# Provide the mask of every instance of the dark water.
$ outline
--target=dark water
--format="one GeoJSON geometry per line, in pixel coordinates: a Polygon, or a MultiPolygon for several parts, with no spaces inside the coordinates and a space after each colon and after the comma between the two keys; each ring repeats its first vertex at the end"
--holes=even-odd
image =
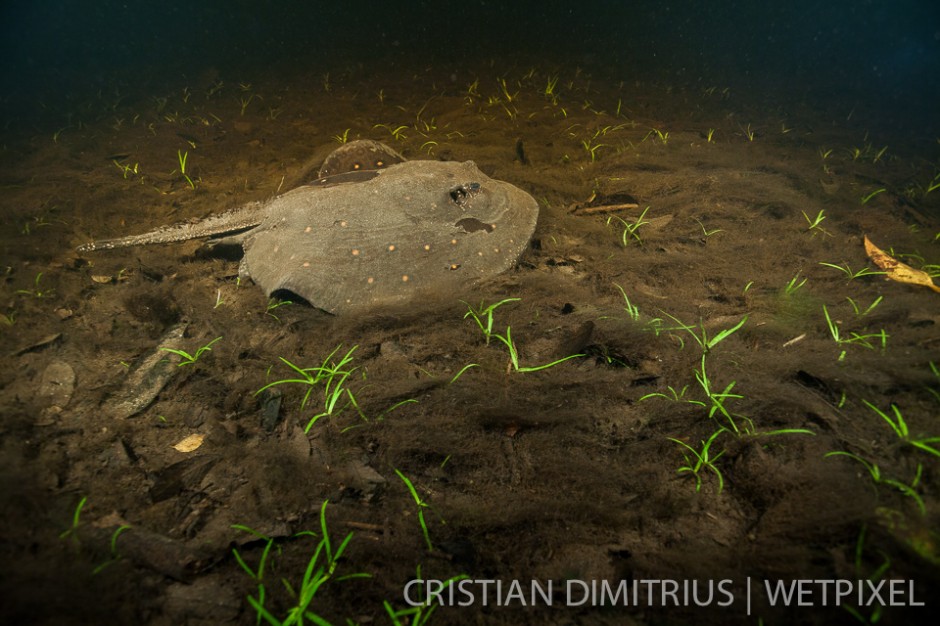
{"type": "Polygon", "coordinates": [[[30,88],[69,90],[100,87],[115,75],[143,81],[180,72],[197,73],[206,67],[263,69],[276,74],[313,66],[323,71],[349,60],[408,68],[430,63],[498,59],[502,64],[520,60],[606,68],[624,79],[657,77],[673,83],[717,82],[781,91],[809,91],[823,97],[837,90],[863,94],[893,119],[898,108],[923,115],[917,123],[927,123],[940,91],[940,7],[926,0],[817,2],[805,0],[784,3],[667,1],[499,2],[482,0],[343,3],[291,0],[270,4],[250,1],[182,3],[104,2],[89,3],[41,1],[26,3],[5,2],[1,12],[4,98],[13,98],[30,88]]]}

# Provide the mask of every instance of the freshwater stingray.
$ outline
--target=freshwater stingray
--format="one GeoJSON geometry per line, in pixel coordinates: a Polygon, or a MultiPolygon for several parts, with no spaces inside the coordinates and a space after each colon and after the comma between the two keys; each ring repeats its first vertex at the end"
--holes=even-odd
{"type": "Polygon", "coordinates": [[[259,285],[268,295],[289,299],[298,297],[327,312],[337,314],[408,302],[428,294],[451,291],[496,275],[512,267],[527,246],[538,220],[538,204],[529,194],[508,183],[491,179],[480,171],[473,162],[405,161],[396,152],[377,142],[353,142],[325,160],[324,167],[333,162],[334,174],[262,202],[255,202],[205,220],[165,227],[140,235],[89,243],[78,247],[79,252],[228,235],[215,241],[221,244],[240,244],[244,252],[239,272],[259,285]]]}

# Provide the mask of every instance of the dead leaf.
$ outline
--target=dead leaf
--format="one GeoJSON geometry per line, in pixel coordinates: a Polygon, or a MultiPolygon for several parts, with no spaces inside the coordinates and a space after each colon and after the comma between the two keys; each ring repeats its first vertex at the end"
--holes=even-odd
{"type": "Polygon", "coordinates": [[[874,245],[865,235],[864,244],[866,252],[871,260],[880,268],[885,271],[888,278],[898,282],[924,286],[940,293],[940,287],[934,284],[930,276],[925,272],[913,268],[893,258],[874,245]]]}
{"type": "Polygon", "coordinates": [[[203,434],[194,434],[185,438],[173,446],[175,450],[185,453],[191,452],[200,447],[205,437],[203,434]]]}

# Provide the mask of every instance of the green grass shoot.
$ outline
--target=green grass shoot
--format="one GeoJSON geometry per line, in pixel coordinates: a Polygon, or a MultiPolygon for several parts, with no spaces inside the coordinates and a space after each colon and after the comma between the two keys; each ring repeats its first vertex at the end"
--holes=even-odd
{"type": "Polygon", "coordinates": [[[430,537],[424,514],[424,509],[430,509],[430,505],[421,498],[411,480],[399,470],[395,468],[396,475],[403,481],[416,504],[418,508],[418,518],[427,547],[429,552],[433,552],[433,546],[430,537]]]}
{"type": "Polygon", "coordinates": [[[795,276],[790,280],[784,288],[784,294],[787,296],[791,296],[797,291],[805,285],[808,279],[804,277],[801,281],[799,278],[800,273],[799,270],[795,276]]]}
{"type": "Polygon", "coordinates": [[[40,284],[43,276],[43,272],[38,272],[34,278],[33,285],[33,289],[24,289],[16,290],[14,294],[25,295],[39,299],[50,297],[55,294],[55,289],[43,289],[40,284]]]}
{"type": "Polygon", "coordinates": [[[582,354],[572,354],[543,365],[533,366],[520,366],[518,351],[511,337],[511,327],[507,325],[504,336],[494,333],[491,335],[501,342],[506,346],[509,353],[510,361],[509,365],[511,369],[521,373],[540,371],[554,366],[571,359],[585,356],[582,354]]]}
{"type": "Polygon", "coordinates": [[[743,316],[741,320],[731,328],[720,330],[714,337],[710,338],[701,320],[698,325],[698,333],[693,325],[686,324],[671,314],[661,311],[668,317],[677,323],[679,327],[666,328],[660,329],[664,331],[682,330],[690,334],[702,350],[703,354],[708,352],[717,345],[739,330],[748,321],[748,315],[743,316]]]}
{"type": "Polygon", "coordinates": [[[916,492],[916,488],[920,480],[923,468],[922,464],[918,463],[916,473],[914,478],[910,484],[905,484],[899,480],[885,477],[877,463],[872,462],[865,459],[858,455],[844,451],[831,451],[824,455],[825,459],[837,456],[843,456],[854,460],[861,464],[868,472],[872,480],[876,485],[881,484],[885,484],[894,487],[915,501],[922,515],[926,515],[926,507],[921,496],[916,492]]]}
{"type": "Polygon", "coordinates": [[[880,194],[886,191],[886,188],[879,188],[864,196],[862,196],[860,200],[862,205],[866,204],[875,197],[880,194]]]}
{"type": "Polygon", "coordinates": [[[474,309],[471,305],[464,301],[460,301],[468,307],[468,311],[464,315],[464,319],[472,318],[484,334],[487,346],[489,345],[493,330],[493,317],[495,310],[504,304],[511,302],[516,302],[522,300],[519,298],[507,298],[494,304],[486,305],[482,300],[478,309],[474,309]]]}
{"type": "Polygon", "coordinates": [[[221,335],[212,340],[208,343],[198,348],[194,354],[191,354],[181,349],[165,348],[160,348],[160,350],[174,354],[180,357],[181,361],[176,365],[179,367],[195,364],[204,353],[211,350],[211,348],[214,344],[222,339],[221,335]]]}
{"type": "MultiPolygon", "coordinates": [[[[834,321],[831,317],[826,306],[823,304],[823,311],[827,326],[834,341],[841,346],[852,344],[860,345],[868,349],[875,349],[875,344],[871,341],[879,339],[883,351],[886,347],[886,343],[889,336],[883,328],[877,333],[861,334],[853,331],[849,333],[848,337],[843,335],[837,321],[834,321]]],[[[844,349],[838,359],[840,362],[844,360],[846,353],[844,349]]]]}
{"type": "Polygon", "coordinates": [[[724,482],[723,475],[714,463],[725,453],[725,449],[712,457],[711,452],[711,447],[719,435],[726,431],[722,428],[718,428],[707,440],[701,442],[703,448],[699,451],[681,440],[672,437],[666,438],[684,447],[683,454],[685,465],[678,468],[677,473],[690,473],[694,476],[696,483],[696,492],[700,492],[702,485],[701,473],[704,468],[712,471],[718,479],[718,494],[723,490],[724,482]]]}
{"type": "Polygon", "coordinates": [[[87,496],[83,496],[76,506],[73,512],[71,526],[60,534],[58,538],[63,539],[70,538],[74,543],[78,543],[77,531],[80,525],[80,517],[83,509],[87,502],[87,496]]]}
{"type": "Polygon", "coordinates": [[[940,449],[933,447],[940,442],[940,436],[916,438],[911,437],[908,426],[899,408],[894,404],[890,406],[893,418],[879,408],[866,400],[861,401],[884,420],[892,429],[900,440],[906,442],[912,446],[936,457],[940,457],[940,449]]]}
{"type": "Polygon", "coordinates": [[[180,172],[192,189],[195,190],[196,186],[194,181],[192,179],[186,172],[187,163],[188,159],[188,151],[184,151],[178,150],[178,159],[180,172]]]}
{"type": "Polygon", "coordinates": [[[649,222],[644,219],[650,207],[648,205],[633,222],[629,222],[616,215],[609,216],[606,222],[608,226],[615,220],[619,221],[623,228],[621,235],[621,242],[623,247],[627,247],[631,240],[635,240],[638,244],[642,245],[642,240],[638,232],[641,226],[649,224],[649,222]]]}
{"type": "Polygon", "coordinates": [[[815,218],[810,218],[805,211],[801,211],[808,225],[808,231],[813,232],[814,236],[818,231],[828,236],[832,236],[829,232],[822,228],[821,223],[827,218],[824,214],[824,210],[821,209],[817,214],[815,218]]]}
{"type": "Polygon", "coordinates": [[[854,300],[850,297],[846,298],[852,307],[854,312],[857,317],[862,317],[866,316],[874,310],[883,300],[883,296],[878,296],[870,305],[863,310],[861,306],[854,300]]]}
{"type": "Polygon", "coordinates": [[[615,285],[621,293],[624,300],[624,309],[627,313],[630,319],[635,322],[638,322],[640,318],[640,312],[637,306],[632,303],[622,287],[618,284],[615,283],[615,285]]]}
{"type": "Polygon", "coordinates": [[[828,267],[841,271],[850,281],[864,276],[881,275],[886,273],[883,271],[876,271],[866,266],[857,271],[853,271],[847,263],[843,262],[842,266],[826,262],[819,262],[819,264],[828,267]]]}
{"type": "MultiPolygon", "coordinates": [[[[393,626],[426,626],[437,607],[441,605],[438,600],[439,596],[432,593],[419,605],[413,604],[406,609],[396,610],[392,604],[385,600],[383,604],[393,626]]],[[[437,593],[442,592],[459,581],[470,578],[465,574],[461,574],[442,581],[437,593]]],[[[416,569],[416,580],[423,581],[420,564],[416,569]]]]}
{"type": "MultiPolygon", "coordinates": [[[[320,539],[313,554],[309,560],[299,585],[295,587],[285,577],[280,580],[295,602],[283,619],[279,619],[264,606],[265,596],[263,582],[264,568],[274,541],[244,526],[237,526],[267,541],[259,566],[253,570],[236,552],[236,559],[249,576],[259,584],[258,598],[250,594],[247,599],[256,613],[256,624],[260,624],[262,619],[271,626],[303,626],[307,620],[318,626],[329,626],[329,622],[313,611],[311,606],[319,590],[330,580],[342,581],[352,579],[372,577],[366,573],[356,573],[339,576],[335,576],[338,565],[354,534],[348,533],[338,547],[334,547],[330,537],[326,517],[327,501],[323,501],[320,512],[320,539]]],[[[316,536],[314,532],[304,531],[295,536],[316,536]]]]}
{"type": "Polygon", "coordinates": [[[338,415],[350,405],[354,406],[362,415],[352,391],[344,385],[353,373],[357,371],[358,367],[349,367],[353,360],[352,354],[359,346],[354,346],[336,362],[332,359],[340,351],[341,345],[335,348],[324,360],[321,365],[307,368],[303,368],[280,356],[281,361],[297,373],[299,377],[281,379],[267,384],[255,392],[255,396],[270,388],[284,384],[299,384],[307,387],[301,403],[301,411],[305,408],[315,390],[322,388],[323,394],[323,410],[312,417],[308,422],[304,430],[307,434],[315,423],[324,417],[338,415]],[[345,396],[348,401],[342,405],[339,401],[345,396]]]}

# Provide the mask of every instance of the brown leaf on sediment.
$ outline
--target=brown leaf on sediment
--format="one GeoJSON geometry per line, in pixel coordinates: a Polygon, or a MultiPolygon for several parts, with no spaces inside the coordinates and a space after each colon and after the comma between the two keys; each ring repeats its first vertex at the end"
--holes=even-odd
{"type": "Polygon", "coordinates": [[[911,267],[890,256],[872,243],[865,235],[864,244],[866,252],[871,260],[881,269],[885,271],[888,278],[894,281],[924,286],[940,293],[940,287],[934,284],[929,274],[911,267]]]}

